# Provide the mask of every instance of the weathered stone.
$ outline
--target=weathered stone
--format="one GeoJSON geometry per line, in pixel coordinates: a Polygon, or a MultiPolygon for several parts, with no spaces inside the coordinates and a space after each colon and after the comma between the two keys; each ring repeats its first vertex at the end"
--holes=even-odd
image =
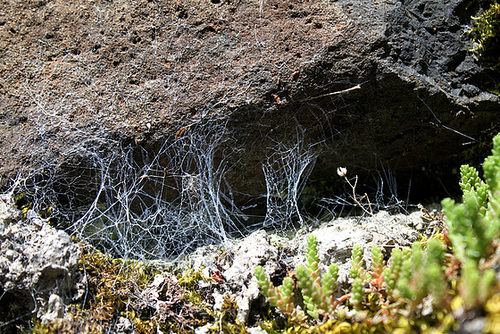
{"type": "Polygon", "coordinates": [[[188,256],[185,262],[191,268],[195,270],[203,270],[206,276],[218,275],[226,282],[219,287],[215,285],[213,296],[215,301],[214,305],[214,309],[221,309],[224,300],[224,296],[229,294],[234,297],[238,306],[238,317],[240,321],[246,322],[249,314],[251,302],[259,297],[259,289],[253,273],[254,268],[258,265],[263,266],[268,273],[272,274],[276,269],[278,261],[278,251],[276,247],[272,245],[268,234],[262,229],[251,234],[233,246],[229,246],[226,251],[218,250],[211,246],[202,247],[192,254],[188,256]]]}
{"type": "Polygon", "coordinates": [[[133,333],[134,326],[133,325],[133,324],[128,318],[124,317],[119,317],[118,321],[116,325],[116,331],[121,334],[124,333],[133,333]]]}
{"type": "Polygon", "coordinates": [[[64,316],[64,310],[65,312],[63,300],[62,301],[61,297],[56,294],[52,294],[49,298],[47,306],[47,310],[46,313],[41,316],[41,320],[44,321],[53,321],[57,319],[62,319],[64,316]]]}
{"type": "MultiPolygon", "coordinates": [[[[393,215],[383,211],[369,217],[356,217],[335,219],[312,230],[308,229],[299,232],[296,237],[291,240],[281,237],[271,236],[262,230],[257,231],[233,245],[227,247],[225,251],[221,249],[217,250],[213,247],[202,247],[186,258],[183,265],[196,270],[206,269],[205,273],[208,277],[217,272],[217,277],[222,278],[224,282],[215,282],[211,284],[214,300],[214,309],[220,309],[225,296],[229,295],[235,298],[238,306],[238,317],[240,321],[247,322],[252,312],[252,307],[259,307],[254,303],[258,298],[260,293],[254,274],[254,270],[257,265],[261,265],[275,285],[279,286],[288,272],[295,269],[297,265],[304,262],[307,244],[307,237],[310,233],[316,236],[318,244],[318,253],[320,260],[320,266],[324,268],[333,263],[339,264],[339,283],[345,283],[351,264],[351,252],[354,245],[362,245],[364,252],[364,260],[368,267],[371,262],[371,246],[379,246],[383,251],[388,252],[395,247],[409,247],[418,238],[418,233],[415,227],[423,224],[430,225],[423,220],[420,211],[407,215],[399,214],[393,215]]],[[[432,233],[431,229],[423,229],[424,233],[432,233]]]]}
{"type": "Polygon", "coordinates": [[[63,303],[69,301],[76,289],[76,275],[77,263],[80,256],[80,249],[65,232],[56,230],[33,213],[28,214],[29,219],[21,219],[20,210],[15,210],[11,194],[0,195],[0,250],[0,288],[1,294],[0,315],[10,308],[13,314],[29,314],[34,310],[39,310],[38,316],[42,316],[47,312],[45,319],[60,318],[64,310],[63,303]]]}
{"type": "Polygon", "coordinates": [[[235,290],[241,290],[236,296],[236,300],[238,307],[238,317],[240,321],[246,322],[250,311],[250,305],[252,301],[258,298],[260,291],[253,273],[256,266],[260,265],[264,267],[264,270],[270,271],[274,271],[278,258],[278,253],[277,248],[271,245],[269,237],[266,232],[261,230],[253,233],[249,236],[241,241],[237,246],[230,250],[229,255],[233,258],[232,265],[222,273],[235,290]]]}
{"type": "Polygon", "coordinates": [[[244,239],[234,247],[228,251],[228,255],[232,260],[232,265],[223,273],[227,280],[238,283],[247,281],[252,278],[253,273],[249,274],[249,270],[253,270],[257,265],[265,266],[269,266],[271,262],[277,260],[278,252],[276,247],[271,244],[270,239],[266,232],[262,230],[253,233],[244,239]]]}
{"type": "MultiPolygon", "coordinates": [[[[414,226],[423,223],[420,212],[418,212],[408,215],[399,214],[395,215],[391,215],[385,211],[381,211],[373,216],[359,219],[355,218],[348,218],[336,219],[310,233],[316,237],[318,244],[318,252],[321,266],[326,267],[332,263],[339,264],[339,279],[344,282],[351,266],[351,251],[355,245],[359,245],[363,247],[365,263],[371,263],[371,248],[376,245],[382,249],[396,247],[407,247],[417,240],[418,233],[414,226]]],[[[298,256],[294,262],[294,266],[303,261],[307,245],[306,236],[302,236],[291,242],[290,248],[298,250],[298,256]]]]}
{"type": "Polygon", "coordinates": [[[228,141],[221,150],[230,166],[227,177],[238,205],[246,202],[245,194],[258,197],[265,193],[261,162],[274,151],[277,142],[290,146],[300,141],[319,156],[310,182],[329,181],[337,166],[346,166],[369,182],[368,174],[382,167],[393,171],[402,188],[413,178],[410,197],[446,194],[440,183],[456,179],[451,170],[463,162],[459,154],[481,140],[484,133],[498,130],[498,96],[488,92],[499,80],[498,73],[482,68],[468,51],[473,44],[466,32],[478,7],[462,0],[432,1],[425,0],[375,2],[371,0],[307,1],[223,1],[216,3],[206,1],[130,2],[124,0],[94,4],[80,0],[71,2],[44,2],[40,6],[24,1],[5,2],[0,7],[7,23],[0,26],[2,48],[0,73],[1,113],[7,127],[1,133],[0,167],[2,172],[17,171],[21,164],[29,167],[53,165],[58,171],[53,181],[58,191],[73,195],[65,201],[90,202],[87,178],[92,178],[92,154],[99,153],[104,159],[120,146],[131,144],[139,153],[143,148],[151,154],[161,144],[217,124],[226,126],[228,141]]]}

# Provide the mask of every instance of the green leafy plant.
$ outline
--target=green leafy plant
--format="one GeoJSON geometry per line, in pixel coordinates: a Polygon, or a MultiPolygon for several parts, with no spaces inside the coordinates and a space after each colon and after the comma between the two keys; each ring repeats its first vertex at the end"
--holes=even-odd
{"type": "Polygon", "coordinates": [[[500,208],[499,204],[500,196],[500,133],[493,140],[492,155],[486,158],[483,167],[485,182],[480,179],[478,171],[473,167],[464,164],[461,169],[461,180],[460,185],[463,191],[462,204],[457,204],[451,199],[442,200],[442,206],[448,218],[447,223],[449,231],[448,235],[454,256],[461,264],[461,274],[458,284],[459,292],[467,308],[474,308],[484,304],[492,294],[492,287],[496,280],[494,270],[485,266],[484,262],[493,251],[492,243],[497,238],[500,231],[500,208]]]}
{"type": "MultiPolygon", "coordinates": [[[[473,167],[467,165],[461,166],[461,180],[460,185],[463,191],[462,204],[456,204],[454,200],[448,198],[443,200],[442,204],[444,211],[448,217],[447,224],[449,232],[448,235],[453,247],[453,252],[455,256],[459,261],[463,262],[467,259],[473,260],[477,262],[484,256],[493,239],[498,233],[500,229],[500,222],[497,217],[498,207],[495,200],[495,192],[497,187],[498,169],[495,164],[499,158],[494,155],[486,159],[484,166],[485,175],[489,175],[488,183],[483,182],[479,177],[477,170],[473,167]]],[[[498,135],[495,139],[500,146],[498,135]]]]}
{"type": "Polygon", "coordinates": [[[279,308],[283,314],[289,316],[292,321],[301,322],[305,321],[305,315],[303,311],[296,309],[293,303],[294,292],[292,287],[293,285],[293,279],[287,276],[283,281],[283,285],[278,288],[272,283],[262,267],[257,265],[254,272],[262,293],[267,299],[270,305],[279,308]]]}
{"type": "Polygon", "coordinates": [[[449,199],[442,200],[442,205],[447,218],[442,237],[435,237],[422,244],[417,242],[409,249],[394,248],[388,261],[384,260],[383,250],[376,246],[371,248],[371,260],[368,267],[363,263],[363,248],[358,245],[353,248],[351,255],[350,283],[349,292],[341,296],[336,295],[338,281],[338,267],[333,263],[322,273],[320,268],[317,241],[313,235],[308,238],[305,264],[296,267],[297,288],[291,277],[285,278],[282,286],[275,288],[262,267],[256,267],[255,273],[263,295],[267,297],[270,305],[276,307],[292,320],[293,328],[288,332],[308,332],[313,333],[342,331],[346,332],[375,331],[381,328],[385,331],[411,331],[424,332],[434,330],[445,332],[454,328],[456,321],[470,310],[481,308],[491,313],[488,324],[492,325],[495,314],[500,313],[498,286],[495,271],[490,267],[499,261],[492,255],[500,229],[500,134],[494,138],[492,154],[483,163],[484,182],[476,169],[467,165],[462,166],[460,186],[463,192],[461,204],[449,199]],[[294,298],[298,293],[302,298],[294,298]]]}
{"type": "Polygon", "coordinates": [[[446,291],[448,287],[445,279],[443,262],[444,256],[444,250],[442,245],[437,239],[432,239],[429,243],[425,253],[419,243],[413,244],[411,253],[409,257],[403,261],[401,274],[395,285],[397,289],[396,295],[403,297],[405,303],[407,304],[410,314],[414,314],[418,312],[425,298],[431,295],[433,296],[432,304],[443,307],[443,302],[446,296],[446,291]]]}
{"type": "Polygon", "coordinates": [[[359,278],[363,278],[366,276],[366,272],[363,268],[363,250],[361,246],[359,245],[355,245],[351,253],[351,268],[349,272],[351,278],[355,279],[359,278]]]}
{"type": "Polygon", "coordinates": [[[391,265],[384,268],[383,271],[383,276],[386,283],[386,290],[388,299],[393,301],[397,299],[397,291],[396,287],[397,283],[400,279],[404,273],[409,281],[410,278],[408,274],[409,272],[411,263],[405,261],[410,255],[409,250],[396,248],[392,251],[391,258],[391,265]],[[403,268],[403,263],[405,264],[405,268],[403,268]]]}
{"type": "MultiPolygon", "coordinates": [[[[375,326],[384,321],[371,318],[378,314],[391,317],[395,320],[401,316],[409,314],[422,314],[422,302],[427,296],[433,295],[433,304],[441,307],[447,295],[447,284],[444,273],[444,248],[438,240],[431,240],[425,253],[417,242],[411,250],[395,249],[389,261],[385,263],[381,248],[376,246],[371,249],[370,269],[364,268],[362,247],[358,246],[353,247],[351,259],[352,268],[350,272],[351,282],[350,292],[335,298],[339,267],[335,264],[330,265],[322,275],[319,266],[317,242],[315,236],[309,236],[305,264],[296,267],[297,281],[303,303],[295,304],[293,283],[290,277],[285,278],[282,286],[275,288],[261,266],[255,268],[255,274],[263,295],[267,297],[270,305],[276,307],[298,326],[308,327],[308,323],[315,323],[323,329],[327,320],[356,319],[367,326],[375,326]],[[302,308],[307,311],[307,316],[302,312],[302,308]]],[[[331,326],[339,326],[336,322],[330,322],[331,326]]],[[[392,326],[397,327],[396,322],[392,326]]]]}
{"type": "Polygon", "coordinates": [[[327,272],[322,277],[319,265],[319,259],[316,239],[313,235],[309,235],[307,242],[306,262],[305,265],[300,265],[296,268],[298,284],[301,289],[304,302],[308,314],[318,320],[320,312],[323,315],[332,311],[333,307],[333,294],[336,288],[336,282],[338,278],[338,267],[335,263],[330,265],[327,272]]]}
{"type": "Polygon", "coordinates": [[[462,265],[461,274],[458,287],[459,294],[463,301],[464,307],[471,309],[479,307],[487,301],[492,294],[492,287],[496,280],[496,275],[494,269],[488,269],[483,271],[479,269],[477,263],[472,260],[468,260],[462,265]]]}

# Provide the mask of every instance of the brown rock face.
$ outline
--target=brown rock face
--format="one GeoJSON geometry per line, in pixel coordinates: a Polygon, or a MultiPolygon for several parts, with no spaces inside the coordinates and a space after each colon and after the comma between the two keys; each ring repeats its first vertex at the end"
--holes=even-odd
{"type": "Polygon", "coordinates": [[[405,187],[412,178],[412,196],[431,191],[439,196],[447,190],[440,185],[447,177],[457,182],[450,170],[462,162],[455,156],[498,128],[498,97],[487,92],[498,83],[498,75],[481,68],[467,51],[472,44],[464,32],[474,10],[458,0],[398,2],[392,1],[249,0],[173,1],[49,1],[3,1],[0,5],[0,127],[0,162],[3,175],[12,175],[22,168],[27,172],[42,168],[39,177],[53,176],[50,184],[59,184],[59,200],[65,206],[75,198],[82,202],[88,201],[88,185],[98,173],[91,163],[96,155],[112,160],[121,154],[121,148],[130,146],[137,164],[143,164],[144,156],[152,157],[162,144],[193,136],[224,131],[224,140],[214,155],[216,161],[224,159],[227,165],[226,178],[237,204],[267,192],[261,164],[282,144],[285,150],[296,145],[318,157],[310,180],[315,184],[337,178],[335,168],[343,165],[366,180],[380,168],[392,171],[405,187]],[[439,175],[422,173],[422,168],[439,166],[439,175]]]}

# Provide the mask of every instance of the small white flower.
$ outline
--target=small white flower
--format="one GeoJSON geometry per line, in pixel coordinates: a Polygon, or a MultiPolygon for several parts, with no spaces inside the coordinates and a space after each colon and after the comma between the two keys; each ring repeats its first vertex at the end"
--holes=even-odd
{"type": "Polygon", "coordinates": [[[347,173],[347,168],[343,167],[338,167],[337,170],[337,174],[341,177],[345,177],[347,173]]]}

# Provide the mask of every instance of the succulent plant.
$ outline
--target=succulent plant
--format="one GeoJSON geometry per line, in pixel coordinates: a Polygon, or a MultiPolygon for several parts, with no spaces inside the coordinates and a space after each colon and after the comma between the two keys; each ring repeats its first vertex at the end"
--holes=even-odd
{"type": "Polygon", "coordinates": [[[424,332],[431,329],[444,332],[452,329],[458,317],[468,310],[494,305],[489,300],[500,295],[494,270],[487,266],[488,261],[493,261],[493,242],[498,236],[500,229],[500,134],[495,137],[492,155],[486,159],[483,166],[485,181],[481,180],[476,169],[467,165],[462,166],[460,185],[463,191],[462,204],[457,204],[451,199],[442,200],[442,205],[447,217],[445,232],[449,238],[432,238],[424,243],[415,242],[411,248],[393,248],[388,262],[384,261],[383,251],[379,246],[372,247],[369,268],[363,263],[363,249],[361,245],[354,246],[351,255],[350,283],[349,292],[335,299],[339,267],[332,263],[322,275],[320,268],[317,241],[313,235],[308,237],[305,263],[296,267],[298,291],[294,291],[293,279],[286,277],[281,287],[275,288],[260,266],[254,270],[263,295],[267,297],[270,305],[278,308],[282,313],[291,317],[298,328],[291,332],[299,332],[306,328],[312,333],[342,330],[346,333],[367,330],[374,330],[382,326],[384,331],[411,331],[424,332]],[[298,299],[293,298],[296,293],[302,295],[302,303],[296,303],[298,299]]]}

